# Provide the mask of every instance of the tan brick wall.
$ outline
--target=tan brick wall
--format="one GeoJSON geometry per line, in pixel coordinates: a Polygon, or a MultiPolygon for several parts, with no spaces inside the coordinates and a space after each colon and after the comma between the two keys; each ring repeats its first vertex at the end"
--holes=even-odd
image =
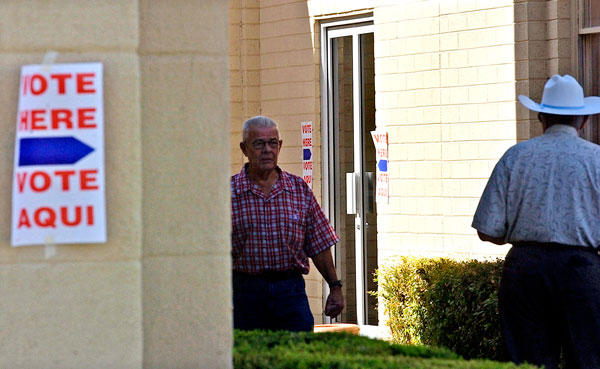
{"type": "Polygon", "coordinates": [[[395,254],[453,255],[460,257],[477,257],[503,255],[506,249],[485,245],[479,241],[470,225],[474,211],[488,176],[498,159],[507,148],[516,142],[515,105],[515,54],[513,21],[514,7],[512,1],[408,1],[398,5],[389,5],[375,8],[377,125],[388,130],[390,137],[390,155],[391,193],[390,204],[379,206],[379,238],[380,260],[395,254]]]}
{"type": "MultiPolygon", "coordinates": [[[[517,86],[517,95],[522,94],[530,97],[536,101],[540,101],[545,81],[554,74],[571,74],[577,78],[574,60],[578,51],[573,44],[571,18],[575,15],[574,2],[568,0],[534,1],[521,0],[515,2],[515,51],[517,86]]],[[[518,133],[518,140],[522,141],[539,135],[543,132],[535,114],[531,113],[521,105],[517,103],[518,133]]]]}
{"type": "MultiPolygon", "coordinates": [[[[280,157],[280,163],[283,169],[301,175],[301,155],[300,122],[305,121],[313,121],[315,133],[320,131],[318,117],[319,106],[318,93],[315,83],[318,79],[315,66],[318,60],[313,47],[314,43],[313,26],[309,17],[306,1],[265,1],[261,3],[260,18],[261,62],[261,110],[263,115],[269,116],[278,122],[284,143],[284,148],[280,157]]],[[[313,133],[313,141],[316,165],[319,162],[320,150],[320,136],[313,133]]],[[[317,175],[312,187],[316,195],[320,198],[320,175],[317,175]]],[[[314,174],[320,174],[320,165],[313,169],[314,174]]]]}
{"type": "Polygon", "coordinates": [[[231,136],[230,140],[231,154],[231,166],[230,170],[232,174],[238,172],[244,162],[244,156],[238,147],[241,140],[241,127],[243,122],[250,117],[260,114],[260,101],[261,97],[260,82],[260,29],[259,20],[260,16],[258,0],[229,0],[229,31],[228,35],[229,45],[230,100],[230,118],[231,136]]]}

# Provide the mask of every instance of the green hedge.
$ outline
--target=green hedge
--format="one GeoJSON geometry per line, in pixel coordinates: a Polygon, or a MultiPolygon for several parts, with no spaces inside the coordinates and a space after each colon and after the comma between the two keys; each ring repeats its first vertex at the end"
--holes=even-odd
{"type": "Polygon", "coordinates": [[[498,313],[497,296],[502,266],[501,260],[487,262],[475,261],[458,261],[442,258],[433,259],[408,257],[401,257],[398,261],[379,269],[376,274],[379,285],[378,295],[383,298],[383,303],[389,318],[388,324],[395,342],[405,344],[421,344],[439,347],[446,347],[466,358],[486,358],[505,361],[506,357],[502,343],[498,313]]]}
{"type": "Polygon", "coordinates": [[[310,333],[304,332],[296,333],[284,331],[273,332],[265,331],[235,331],[234,343],[234,368],[239,369],[353,369],[389,369],[393,368],[446,369],[458,368],[465,369],[490,369],[535,368],[526,364],[520,366],[510,363],[502,363],[485,360],[462,360],[455,354],[445,349],[437,349],[421,346],[405,346],[343,333],[310,333]]]}

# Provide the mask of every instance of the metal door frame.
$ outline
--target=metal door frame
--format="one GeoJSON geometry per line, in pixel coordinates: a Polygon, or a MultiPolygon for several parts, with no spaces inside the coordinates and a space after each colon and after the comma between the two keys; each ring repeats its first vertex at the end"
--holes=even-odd
{"type": "MultiPolygon", "coordinates": [[[[333,66],[337,64],[332,51],[332,39],[341,37],[352,36],[353,62],[353,108],[354,134],[354,171],[360,173],[364,172],[364,146],[362,134],[363,121],[361,57],[360,42],[360,35],[374,33],[373,16],[361,18],[331,22],[321,24],[321,83],[322,165],[323,177],[322,186],[323,202],[322,207],[336,229],[340,229],[340,217],[336,214],[342,214],[342,205],[336,199],[334,194],[339,191],[340,180],[342,174],[336,166],[332,165],[339,156],[339,127],[336,127],[334,118],[336,114],[333,96],[337,81],[333,79],[333,66]]],[[[357,202],[357,210],[361,212],[360,220],[357,216],[355,220],[363,224],[355,224],[355,239],[357,323],[361,326],[367,322],[367,293],[365,277],[366,244],[365,217],[363,213],[364,201],[357,202]]],[[[340,248],[336,245],[334,249],[335,262],[338,273],[340,273],[341,257],[340,248]]],[[[328,285],[324,284],[324,299],[329,293],[328,285]]]]}

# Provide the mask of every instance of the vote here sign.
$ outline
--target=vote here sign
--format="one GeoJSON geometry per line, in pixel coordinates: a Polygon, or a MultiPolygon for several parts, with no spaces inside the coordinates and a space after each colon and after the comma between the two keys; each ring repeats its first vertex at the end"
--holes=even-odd
{"type": "Polygon", "coordinates": [[[313,146],[312,141],[313,135],[312,133],[313,129],[312,120],[307,122],[301,122],[302,140],[302,148],[303,162],[302,166],[303,170],[303,178],[310,188],[312,189],[313,181],[313,154],[312,156],[313,146]]]}
{"type": "Polygon", "coordinates": [[[103,73],[102,63],[78,63],[74,64],[29,65],[21,68],[13,177],[11,242],[13,246],[74,243],[106,243],[104,150],[103,73]]]}
{"type": "Polygon", "coordinates": [[[388,163],[389,159],[388,148],[388,134],[384,131],[377,131],[371,131],[371,133],[376,152],[377,169],[376,170],[376,203],[389,203],[389,180],[388,163]]]}

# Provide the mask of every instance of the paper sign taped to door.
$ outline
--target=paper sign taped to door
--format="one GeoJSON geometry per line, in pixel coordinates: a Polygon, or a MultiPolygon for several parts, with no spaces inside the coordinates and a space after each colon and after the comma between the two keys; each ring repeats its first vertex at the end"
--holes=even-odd
{"type": "Polygon", "coordinates": [[[313,159],[312,132],[313,126],[311,121],[307,122],[301,122],[302,142],[302,150],[303,162],[302,166],[303,172],[303,178],[310,188],[312,189],[313,177],[313,159]]]}
{"type": "Polygon", "coordinates": [[[388,162],[389,158],[388,153],[388,133],[384,131],[371,131],[372,138],[375,145],[377,166],[376,173],[376,203],[389,203],[389,181],[388,162]]]}

